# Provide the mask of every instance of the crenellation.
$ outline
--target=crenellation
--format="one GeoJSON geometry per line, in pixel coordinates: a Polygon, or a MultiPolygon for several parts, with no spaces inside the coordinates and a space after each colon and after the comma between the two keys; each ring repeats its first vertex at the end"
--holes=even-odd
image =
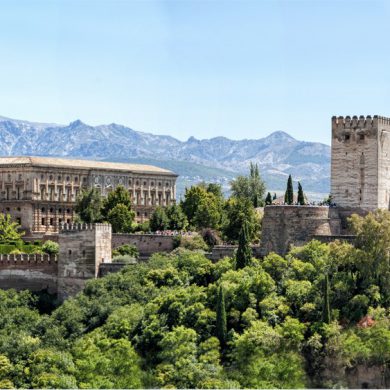
{"type": "Polygon", "coordinates": [[[0,254],[0,267],[3,265],[9,265],[9,264],[30,266],[36,264],[52,264],[56,265],[58,261],[57,255],[41,254],[0,254]]]}

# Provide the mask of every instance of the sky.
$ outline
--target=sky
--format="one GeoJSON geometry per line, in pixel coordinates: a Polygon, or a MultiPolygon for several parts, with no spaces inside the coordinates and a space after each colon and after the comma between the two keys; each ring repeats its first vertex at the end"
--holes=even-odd
{"type": "Polygon", "coordinates": [[[65,124],[78,119],[91,125],[117,123],[142,131],[170,135],[183,140],[193,135],[199,139],[223,136],[234,139],[262,138],[274,131],[282,130],[301,140],[330,143],[330,124],[332,115],[375,115],[390,116],[390,1],[315,0],[305,1],[244,1],[185,1],[51,0],[44,1],[0,0],[0,115],[17,119],[65,124]]]}

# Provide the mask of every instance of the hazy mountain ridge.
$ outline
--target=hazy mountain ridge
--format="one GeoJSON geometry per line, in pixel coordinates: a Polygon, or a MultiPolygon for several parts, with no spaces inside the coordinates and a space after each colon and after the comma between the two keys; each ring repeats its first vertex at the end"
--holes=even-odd
{"type": "Polygon", "coordinates": [[[181,180],[189,183],[204,179],[209,180],[214,178],[228,181],[238,173],[246,172],[250,161],[258,163],[270,189],[274,190],[283,189],[287,175],[291,172],[296,180],[301,180],[307,190],[322,193],[329,193],[330,159],[330,147],[324,144],[300,141],[281,131],[275,132],[264,138],[251,140],[247,139],[237,141],[222,137],[201,140],[191,137],[186,141],[180,141],[171,136],[157,135],[136,131],[125,126],[115,124],[92,126],[77,120],[67,125],[37,123],[0,117],[0,155],[31,155],[77,157],[110,160],[149,162],[164,167],[170,167],[183,177],[181,180]],[[188,163],[193,164],[195,175],[191,177],[188,163]],[[185,167],[186,174],[182,174],[185,167]]]}

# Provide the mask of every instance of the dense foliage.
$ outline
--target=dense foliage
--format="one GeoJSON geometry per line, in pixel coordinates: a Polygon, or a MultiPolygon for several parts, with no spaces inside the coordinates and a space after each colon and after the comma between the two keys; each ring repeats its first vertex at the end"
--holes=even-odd
{"type": "MultiPolygon", "coordinates": [[[[151,387],[208,388],[336,387],[346,385],[345,369],[361,364],[387,367],[390,359],[389,290],[386,260],[390,226],[388,213],[377,213],[366,218],[354,217],[352,222],[358,234],[357,246],[338,242],[327,244],[313,241],[302,247],[293,248],[285,258],[272,253],[261,260],[251,259],[239,269],[235,259],[226,258],[214,264],[199,252],[178,248],[170,254],[155,254],[148,262],[128,266],[120,272],[89,282],[81,294],[65,302],[50,314],[41,313],[37,298],[27,292],[0,291],[0,387],[123,388],[151,387]],[[366,328],[357,326],[357,322],[367,314],[372,318],[372,324],[366,328]],[[376,235],[371,237],[373,227],[376,235]]],[[[126,254],[132,248],[122,248],[126,254]]]]}

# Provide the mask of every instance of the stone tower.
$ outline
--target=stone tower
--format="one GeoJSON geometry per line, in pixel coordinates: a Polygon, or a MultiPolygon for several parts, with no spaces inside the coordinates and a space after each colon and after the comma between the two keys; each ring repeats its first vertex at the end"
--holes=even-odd
{"type": "Polygon", "coordinates": [[[375,116],[332,117],[332,145],[331,168],[331,193],[333,200],[340,209],[348,210],[348,213],[355,212],[366,212],[380,208],[389,209],[390,197],[390,118],[375,116]]]}
{"type": "Polygon", "coordinates": [[[100,263],[111,263],[111,225],[107,224],[64,224],[60,230],[59,235],[59,240],[58,283],[58,295],[60,299],[64,299],[75,294],[83,289],[87,280],[96,278],[98,275],[100,263]]]}

